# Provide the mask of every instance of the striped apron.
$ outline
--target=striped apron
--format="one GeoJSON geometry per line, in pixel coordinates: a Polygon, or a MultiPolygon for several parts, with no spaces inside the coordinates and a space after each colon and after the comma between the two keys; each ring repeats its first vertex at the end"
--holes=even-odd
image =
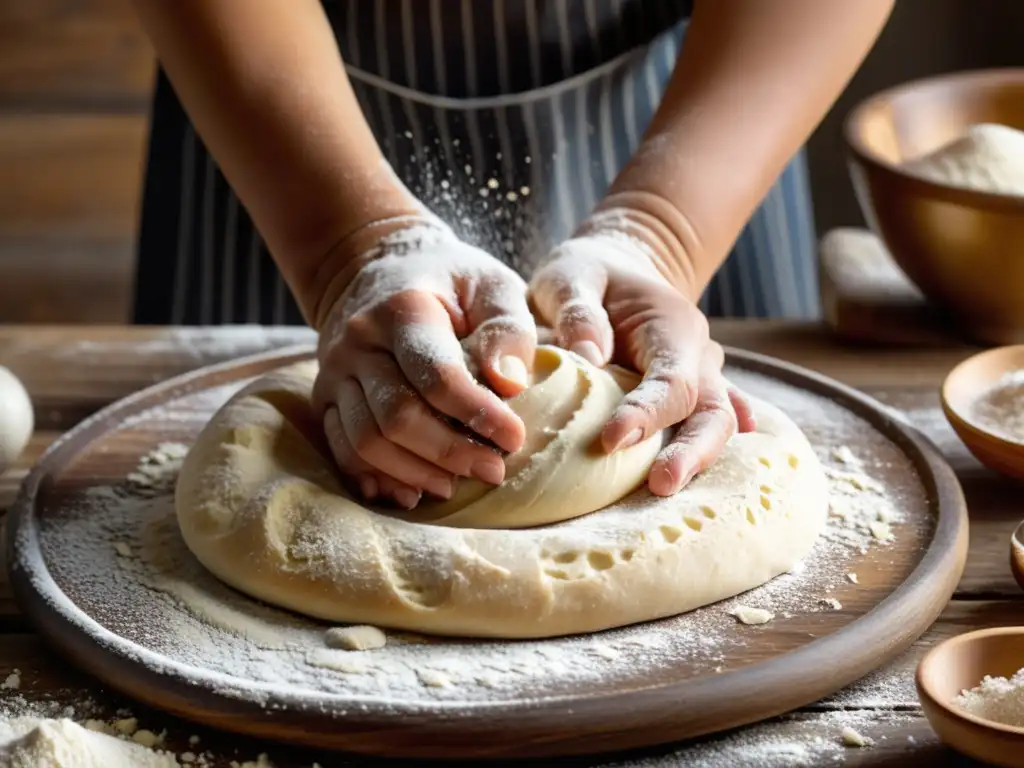
{"type": "MultiPolygon", "coordinates": [[[[685,34],[690,2],[674,0],[327,0],[323,1],[361,107],[388,160],[409,188],[465,239],[507,263],[528,279],[538,261],[588,214],[635,149],[668,83],[685,34]]],[[[134,316],[139,324],[302,324],[302,317],[249,218],[186,117],[163,73],[157,83],[140,237],[134,316]]],[[[789,165],[746,226],[729,257],[701,299],[708,316],[815,318],[819,313],[813,223],[805,158],[801,152],[789,165]]]]}

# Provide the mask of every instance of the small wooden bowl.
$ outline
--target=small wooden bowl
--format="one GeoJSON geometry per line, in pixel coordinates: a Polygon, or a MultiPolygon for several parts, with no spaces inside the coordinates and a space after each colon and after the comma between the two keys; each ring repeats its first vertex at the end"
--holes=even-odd
{"type": "Polygon", "coordinates": [[[922,179],[904,170],[903,163],[922,156],[959,137],[974,123],[997,123],[1024,130],[1024,67],[950,74],[908,83],[876,94],[853,108],[844,125],[852,181],[865,218],[885,243],[897,264],[930,300],[954,313],[965,332],[974,340],[990,345],[1024,342],[1024,229],[1024,197],[956,188],[922,179]]]}
{"type": "Polygon", "coordinates": [[[919,663],[916,675],[916,685],[920,701],[930,724],[943,742],[960,753],[999,766],[1024,767],[1024,728],[1005,725],[973,716],[953,705],[952,700],[963,691],[978,686],[986,675],[1009,677],[1024,666],[1024,626],[980,630],[959,635],[942,642],[930,650],[919,663]]]}
{"type": "Polygon", "coordinates": [[[1010,551],[1010,560],[1011,570],[1016,581],[1021,588],[1024,589],[1024,521],[1015,530],[1011,536],[1010,551]]]}
{"type": "Polygon", "coordinates": [[[947,376],[942,386],[941,397],[943,410],[953,429],[977,459],[990,468],[1012,478],[1024,480],[1024,443],[1014,442],[986,429],[972,420],[972,402],[987,389],[997,383],[1005,373],[1024,368],[1024,344],[992,349],[972,356],[958,364],[947,376]]]}

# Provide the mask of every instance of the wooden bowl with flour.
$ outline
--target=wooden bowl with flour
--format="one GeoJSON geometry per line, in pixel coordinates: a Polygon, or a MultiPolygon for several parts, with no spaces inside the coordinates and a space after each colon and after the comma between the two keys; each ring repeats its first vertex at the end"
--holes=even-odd
{"type": "Polygon", "coordinates": [[[1024,342],[1024,209],[1024,67],[950,74],[913,82],[878,93],[858,105],[846,119],[845,132],[851,178],[866,220],[884,241],[899,266],[929,299],[954,313],[971,339],[988,345],[1024,342]]]}

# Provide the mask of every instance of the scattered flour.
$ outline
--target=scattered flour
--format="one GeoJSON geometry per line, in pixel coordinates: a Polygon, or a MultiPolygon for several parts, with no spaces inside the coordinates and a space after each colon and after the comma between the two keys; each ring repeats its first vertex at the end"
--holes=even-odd
{"type": "Polygon", "coordinates": [[[111,768],[115,766],[123,768],[177,768],[181,765],[173,754],[154,750],[134,742],[89,730],[68,719],[40,719],[28,717],[0,720],[0,766],[7,768],[111,768]]]}
{"type": "Polygon", "coordinates": [[[993,386],[981,393],[972,404],[970,411],[970,419],[979,427],[1007,441],[1024,444],[1024,369],[1008,372],[993,386]]]}
{"type": "MultiPolygon", "coordinates": [[[[32,701],[19,694],[0,697],[0,768],[211,768],[225,764],[211,752],[198,749],[200,738],[194,734],[188,740],[188,749],[177,753],[164,745],[165,733],[140,728],[138,719],[121,709],[116,719],[98,719],[98,705],[90,699],[78,699],[74,705],[48,699],[32,701]]],[[[275,768],[267,755],[261,754],[256,759],[229,763],[234,768],[275,768]]]]}
{"type": "Polygon", "coordinates": [[[995,124],[978,124],[970,126],[966,133],[927,155],[905,164],[906,169],[928,180],[948,186],[1020,196],[1024,194],[1024,132],[1007,126],[995,124]]]}
{"type": "Polygon", "coordinates": [[[977,717],[1011,726],[1024,727],[1024,668],[1009,678],[986,676],[978,686],[961,692],[953,701],[954,705],[977,717]]]}
{"type": "MultiPolygon", "coordinates": [[[[181,541],[173,511],[173,488],[185,443],[163,443],[147,455],[126,485],[86,488],[59,523],[41,520],[42,553],[53,582],[38,580],[37,589],[62,614],[117,653],[206,690],[278,708],[280,694],[301,695],[313,706],[341,717],[350,710],[429,714],[455,706],[528,706],[573,695],[580,690],[612,692],[624,681],[665,678],[681,667],[710,674],[774,655],[731,616],[741,604],[774,614],[776,623],[801,613],[821,612],[820,590],[858,590],[847,577],[855,563],[861,569],[885,562],[885,551],[898,543],[922,540],[932,517],[921,513],[926,502],[915,475],[900,450],[838,406],[823,399],[809,410],[804,394],[755,375],[737,372],[732,381],[796,414],[828,468],[834,507],[827,531],[806,561],[768,584],[736,598],[678,617],[589,636],[515,642],[448,640],[387,631],[387,647],[367,651],[324,648],[325,625],[257,603],[224,586],[201,567],[181,541]],[[898,538],[883,543],[871,535],[870,524],[881,516],[891,523],[898,538]],[[835,514],[837,500],[846,513],[835,514]]],[[[167,429],[166,410],[179,414],[172,434],[197,434],[211,410],[237,390],[233,386],[188,397],[201,399],[201,409],[179,401],[136,417],[127,430],[167,429]]],[[[805,762],[779,762],[787,765],[816,764],[817,745],[777,745],[776,757],[808,756],[805,762]]],[[[823,631],[846,624],[850,617],[821,615],[823,631]]]]}

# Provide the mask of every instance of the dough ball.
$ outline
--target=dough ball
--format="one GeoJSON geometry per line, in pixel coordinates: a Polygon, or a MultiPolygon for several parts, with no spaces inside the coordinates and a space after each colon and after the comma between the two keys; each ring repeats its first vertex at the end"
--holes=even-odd
{"type": "Polygon", "coordinates": [[[23,451],[32,435],[34,422],[32,405],[27,392],[19,380],[6,368],[0,366],[0,473],[16,461],[23,451]]]}

